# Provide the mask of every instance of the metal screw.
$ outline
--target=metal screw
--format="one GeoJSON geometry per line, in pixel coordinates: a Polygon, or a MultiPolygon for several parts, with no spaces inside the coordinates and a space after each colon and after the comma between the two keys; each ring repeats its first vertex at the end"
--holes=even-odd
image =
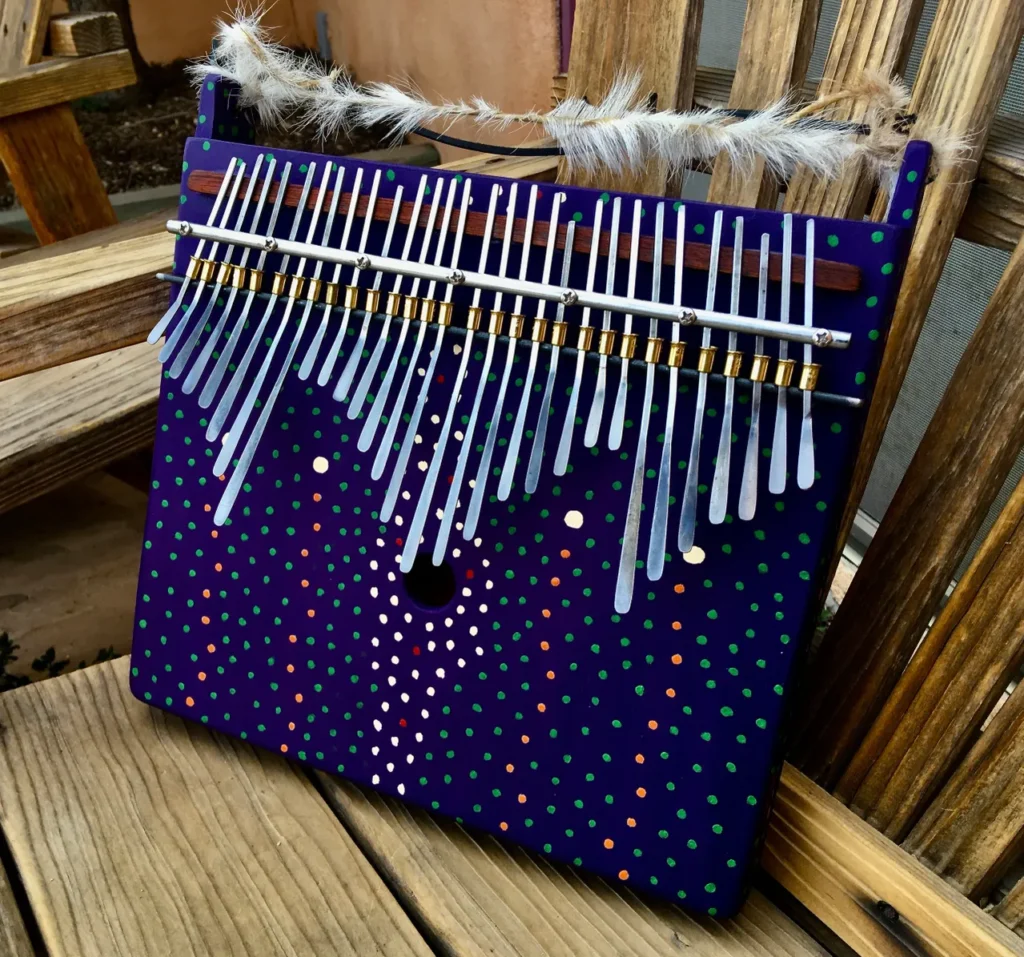
{"type": "Polygon", "coordinates": [[[454,285],[459,285],[465,282],[465,275],[463,271],[455,269],[450,272],[446,278],[448,283],[454,285]]]}
{"type": "Polygon", "coordinates": [[[370,258],[364,255],[360,255],[356,261],[356,268],[363,271],[368,270],[371,266],[371,262],[370,258]]]}
{"type": "Polygon", "coordinates": [[[814,331],[813,338],[814,344],[818,346],[825,346],[830,345],[833,341],[832,334],[827,330],[823,329],[819,329],[814,331]]]}
{"type": "Polygon", "coordinates": [[[277,248],[277,241],[274,237],[268,236],[263,240],[263,247],[266,252],[274,252],[277,248]]]}
{"type": "Polygon", "coordinates": [[[188,236],[192,234],[193,230],[192,225],[188,222],[182,221],[179,226],[178,231],[181,236],[188,236]]]}
{"type": "Polygon", "coordinates": [[[684,309],[679,312],[678,320],[681,325],[695,325],[698,319],[697,314],[691,309],[684,309]]]}
{"type": "Polygon", "coordinates": [[[571,306],[576,304],[578,300],[578,293],[571,289],[566,289],[561,293],[560,300],[564,305],[571,306]]]}

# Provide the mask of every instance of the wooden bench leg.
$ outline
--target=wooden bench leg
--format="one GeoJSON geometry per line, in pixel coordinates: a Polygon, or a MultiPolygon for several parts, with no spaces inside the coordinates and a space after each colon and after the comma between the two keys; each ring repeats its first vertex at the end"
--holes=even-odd
{"type": "Polygon", "coordinates": [[[41,244],[47,244],[95,229],[116,224],[116,217],[71,109],[65,104],[17,115],[0,120],[0,158],[41,244]]]}

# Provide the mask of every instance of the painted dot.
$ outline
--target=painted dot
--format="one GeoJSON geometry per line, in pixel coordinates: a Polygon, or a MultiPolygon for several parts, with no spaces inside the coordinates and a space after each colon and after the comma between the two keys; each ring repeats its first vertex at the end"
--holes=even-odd
{"type": "Polygon", "coordinates": [[[564,521],[567,526],[574,529],[578,529],[582,527],[583,521],[583,516],[581,512],[577,510],[569,510],[564,517],[564,521]]]}
{"type": "Polygon", "coordinates": [[[319,474],[325,473],[328,469],[329,463],[326,457],[322,456],[317,456],[313,462],[313,470],[319,474]]]}
{"type": "Polygon", "coordinates": [[[640,798],[646,797],[647,792],[645,788],[639,786],[636,790],[636,795],[640,798]]]}
{"type": "Polygon", "coordinates": [[[881,273],[886,276],[891,274],[894,269],[894,263],[888,262],[883,264],[881,268],[881,273]]]}
{"type": "Polygon", "coordinates": [[[613,839],[609,838],[604,838],[603,845],[606,849],[610,849],[614,848],[614,843],[613,839]]]}
{"type": "Polygon", "coordinates": [[[877,230],[871,233],[871,238],[872,242],[876,243],[881,243],[884,238],[884,234],[881,230],[877,230]]]}
{"type": "Polygon", "coordinates": [[[671,660],[673,664],[677,665],[681,664],[682,660],[683,660],[681,655],[677,653],[671,656],[671,660]]]}
{"type": "Polygon", "coordinates": [[[833,248],[839,246],[839,237],[834,234],[830,234],[827,238],[828,245],[833,248]]]}
{"type": "Polygon", "coordinates": [[[874,308],[878,303],[878,296],[871,296],[866,299],[865,304],[866,308],[874,308]]]}
{"type": "Polygon", "coordinates": [[[855,375],[855,380],[856,384],[861,385],[866,381],[866,374],[863,372],[857,372],[855,375]]]}
{"type": "Polygon", "coordinates": [[[688,551],[683,554],[684,561],[689,564],[702,564],[706,557],[706,554],[704,550],[698,546],[694,546],[688,551]]]}

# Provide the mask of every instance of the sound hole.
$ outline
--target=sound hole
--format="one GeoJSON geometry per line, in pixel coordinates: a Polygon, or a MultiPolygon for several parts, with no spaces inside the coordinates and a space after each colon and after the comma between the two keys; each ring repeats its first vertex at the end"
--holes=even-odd
{"type": "Polygon", "coordinates": [[[403,583],[407,593],[417,604],[430,608],[439,608],[448,604],[456,594],[456,581],[454,571],[447,561],[438,566],[433,565],[430,553],[424,552],[417,555],[412,570],[403,575],[403,583]]]}

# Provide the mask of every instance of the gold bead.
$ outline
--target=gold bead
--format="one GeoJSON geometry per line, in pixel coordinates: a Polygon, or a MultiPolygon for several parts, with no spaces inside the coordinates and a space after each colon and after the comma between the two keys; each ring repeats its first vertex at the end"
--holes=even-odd
{"type": "Polygon", "coordinates": [[[275,272],[273,278],[271,286],[271,294],[274,296],[279,296],[284,292],[288,277],[286,274],[279,272],[275,272]]]}
{"type": "Polygon", "coordinates": [[[735,378],[739,375],[742,363],[743,353],[739,351],[729,350],[726,355],[724,374],[726,377],[735,378]]]}
{"type": "Polygon", "coordinates": [[[348,285],[345,287],[344,300],[344,308],[349,310],[358,308],[359,285],[348,285]]]}
{"type": "Polygon", "coordinates": [[[623,333],[622,340],[620,345],[619,356],[624,360],[630,360],[634,357],[637,340],[637,335],[633,333],[623,333]]]}
{"type": "Polygon", "coordinates": [[[226,263],[221,263],[218,268],[217,272],[216,281],[218,285],[222,286],[228,283],[231,275],[232,267],[226,263]]]}
{"type": "Polygon", "coordinates": [[[533,320],[530,339],[534,342],[543,342],[546,337],[548,326],[548,319],[538,317],[533,320]]]}
{"type": "Polygon", "coordinates": [[[420,320],[424,323],[428,324],[432,322],[434,316],[437,303],[434,299],[423,298],[420,314],[420,320]]]}
{"type": "Polygon", "coordinates": [[[310,278],[308,281],[306,291],[306,299],[314,302],[319,298],[322,285],[322,281],[316,278],[310,278]]]}
{"type": "Polygon", "coordinates": [[[660,337],[648,337],[645,350],[645,362],[652,364],[657,364],[660,359],[663,341],[660,337]]]}
{"type": "Polygon", "coordinates": [[[806,363],[802,365],[799,383],[799,389],[806,391],[814,391],[817,385],[820,369],[820,365],[816,363],[806,363]]]}
{"type": "Polygon", "coordinates": [[[249,273],[249,289],[251,293],[255,293],[259,291],[262,284],[264,274],[262,270],[256,269],[252,269],[249,273]]]}
{"type": "Polygon", "coordinates": [[[339,294],[339,284],[332,282],[325,283],[324,296],[324,302],[328,307],[332,307],[338,302],[339,294]]]}
{"type": "Polygon", "coordinates": [[[364,308],[367,313],[374,314],[378,312],[379,308],[379,304],[380,294],[379,290],[374,289],[366,290],[365,299],[365,304],[364,308]]]}
{"type": "Polygon", "coordinates": [[[503,330],[505,317],[505,312],[498,310],[492,310],[489,316],[488,331],[491,336],[500,336],[503,330]]]}
{"type": "Polygon", "coordinates": [[[449,301],[443,301],[438,304],[437,319],[437,323],[442,326],[448,326],[451,321],[453,310],[453,303],[449,301]]]}
{"type": "Polygon", "coordinates": [[[404,300],[403,309],[403,316],[405,320],[411,320],[415,318],[419,308],[420,301],[419,297],[411,296],[406,296],[404,300]]]}
{"type": "Polygon", "coordinates": [[[686,343],[681,341],[673,341],[669,346],[667,362],[668,366],[672,368],[679,368],[682,366],[685,353],[686,343]]]}
{"type": "Polygon", "coordinates": [[[203,260],[194,255],[190,257],[188,266],[186,268],[185,275],[187,279],[191,280],[196,278],[199,274],[201,270],[203,260]]]}
{"type": "Polygon", "coordinates": [[[231,284],[235,289],[244,289],[246,273],[246,268],[239,266],[234,266],[232,269],[231,284]]]}
{"type": "Polygon", "coordinates": [[[594,329],[590,326],[583,326],[578,330],[577,349],[581,351],[589,351],[591,346],[594,329]]]}
{"type": "Polygon", "coordinates": [[[508,334],[510,338],[516,339],[521,337],[525,324],[525,317],[521,314],[513,313],[510,317],[509,333],[508,334]]]}
{"type": "Polygon", "coordinates": [[[551,346],[558,348],[563,346],[567,337],[568,324],[563,321],[556,321],[552,323],[551,336],[551,346]]]}
{"type": "Polygon", "coordinates": [[[482,309],[478,306],[469,306],[468,310],[466,326],[467,330],[476,332],[479,329],[482,317],[482,309]]]}
{"type": "Polygon", "coordinates": [[[212,260],[202,260],[202,265],[200,271],[200,277],[203,282],[210,282],[213,276],[216,263],[212,260]]]}
{"type": "Polygon", "coordinates": [[[296,299],[301,298],[304,279],[300,276],[294,276],[291,280],[288,296],[291,299],[296,299]]]}
{"type": "Polygon", "coordinates": [[[396,292],[389,292],[386,299],[385,314],[394,317],[399,315],[401,310],[401,295],[396,292]]]}
{"type": "Polygon", "coordinates": [[[600,354],[606,356],[611,355],[614,350],[615,338],[616,334],[614,330],[609,329],[600,331],[599,338],[598,350],[600,354]]]}
{"type": "Polygon", "coordinates": [[[775,385],[780,388],[786,388],[790,386],[796,364],[794,359],[779,359],[775,375],[775,385]]]}
{"type": "Polygon", "coordinates": [[[755,353],[752,358],[752,365],[750,375],[750,379],[755,382],[763,382],[766,380],[770,361],[769,356],[755,353]]]}
{"type": "Polygon", "coordinates": [[[698,362],[698,371],[701,373],[708,373],[712,372],[715,355],[717,351],[717,347],[713,346],[701,347],[698,362]]]}

